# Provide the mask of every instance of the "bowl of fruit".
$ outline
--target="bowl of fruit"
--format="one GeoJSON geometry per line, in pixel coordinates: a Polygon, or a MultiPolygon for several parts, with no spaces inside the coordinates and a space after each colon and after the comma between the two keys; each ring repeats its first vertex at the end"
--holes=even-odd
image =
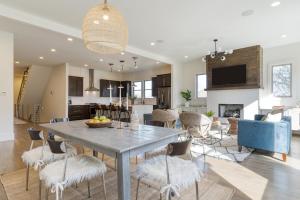
{"type": "Polygon", "coordinates": [[[88,127],[91,128],[99,128],[110,127],[112,123],[112,121],[106,117],[104,116],[97,117],[98,116],[94,117],[95,118],[89,120],[86,122],[85,122],[88,127]]]}

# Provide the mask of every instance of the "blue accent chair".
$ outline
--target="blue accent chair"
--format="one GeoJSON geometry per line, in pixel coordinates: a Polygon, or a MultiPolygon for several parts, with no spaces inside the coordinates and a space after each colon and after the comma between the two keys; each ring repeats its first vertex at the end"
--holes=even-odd
{"type": "Polygon", "coordinates": [[[256,115],[254,120],[239,120],[238,125],[238,139],[239,151],[241,151],[242,146],[251,148],[264,150],[277,153],[281,153],[283,161],[286,161],[286,155],[289,153],[290,149],[292,132],[291,127],[291,118],[289,117],[283,116],[281,122],[274,122],[260,121],[263,115],[256,115]]]}

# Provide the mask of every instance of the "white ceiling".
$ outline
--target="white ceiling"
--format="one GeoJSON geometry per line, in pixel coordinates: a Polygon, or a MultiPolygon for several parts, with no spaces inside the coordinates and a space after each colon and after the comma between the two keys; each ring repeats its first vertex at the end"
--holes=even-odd
{"type": "Polygon", "coordinates": [[[15,21],[7,18],[0,17],[0,26],[2,30],[14,33],[15,61],[21,62],[15,66],[23,67],[34,64],[36,65],[55,66],[66,62],[72,65],[82,67],[87,64],[90,67],[107,70],[110,70],[108,63],[114,63],[113,69],[117,70],[121,69],[120,60],[124,60],[124,71],[139,71],[145,69],[159,67],[166,65],[163,63],[157,64],[155,60],[130,53],[125,53],[125,55],[111,55],[101,56],[86,49],[81,39],[73,38],[73,43],[67,40],[68,36],[58,33],[15,21]],[[138,66],[137,70],[134,66],[133,56],[138,56],[137,63],[138,66]],[[53,47],[57,52],[50,52],[53,47]],[[42,56],[43,60],[38,59],[42,56]],[[103,62],[99,61],[103,58],[103,62]]]}
{"type": "MultiPolygon", "coordinates": [[[[144,52],[156,55],[160,55],[171,60],[181,61],[185,60],[184,56],[188,55],[190,59],[198,58],[206,54],[208,50],[213,50],[213,45],[212,41],[215,37],[220,39],[220,46],[224,49],[232,49],[259,44],[265,47],[271,47],[300,41],[300,17],[299,13],[300,7],[300,0],[280,0],[281,5],[274,8],[269,5],[276,0],[177,0],[109,0],[108,2],[112,4],[122,12],[128,24],[129,30],[129,46],[137,52],[144,52]],[[250,9],[254,10],[254,14],[246,17],[241,16],[242,12],[250,9]],[[157,40],[163,40],[164,42],[151,47],[149,43],[157,40]],[[288,35],[285,39],[280,37],[284,34],[288,35]]],[[[102,1],[96,0],[53,0],[49,1],[43,0],[0,0],[0,4],[10,8],[28,13],[47,20],[58,23],[67,30],[75,30],[79,32],[81,29],[82,20],[88,9],[102,1]]],[[[87,57],[92,63],[95,55],[90,53],[84,52],[82,42],[78,39],[72,47],[66,46],[64,37],[59,37],[59,35],[45,30],[39,30],[39,32],[32,32],[34,28],[26,28],[22,25],[19,30],[24,32],[23,28],[28,31],[27,35],[28,39],[32,35],[31,41],[22,41],[27,47],[27,52],[20,53],[20,56],[24,54],[30,54],[31,48],[35,47],[40,54],[45,54],[48,49],[55,45],[58,50],[56,57],[61,57],[61,59],[72,60],[79,64],[87,57]],[[46,40],[42,43],[39,39],[46,40]],[[42,51],[41,47],[45,47],[42,51]]],[[[1,26],[0,30],[5,26],[1,26]]]]}

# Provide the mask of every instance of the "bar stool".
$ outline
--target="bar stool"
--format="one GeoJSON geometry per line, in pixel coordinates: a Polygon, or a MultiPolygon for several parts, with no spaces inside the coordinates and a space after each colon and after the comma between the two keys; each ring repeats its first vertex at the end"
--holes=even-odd
{"type": "Polygon", "coordinates": [[[68,156],[68,149],[65,147],[67,146],[65,141],[48,140],[51,152],[55,155],[63,155],[65,160],[60,160],[49,164],[44,168],[40,172],[40,180],[45,183],[46,191],[46,199],[48,199],[49,187],[51,190],[56,192],[56,200],[62,199],[63,195],[63,190],[71,185],[80,183],[84,181],[88,181],[88,197],[91,198],[90,191],[90,186],[89,181],[95,178],[102,176],[102,181],[105,199],[106,199],[105,177],[104,176],[107,170],[106,165],[100,160],[94,157],[89,156],[85,155],[79,155],[71,157],[68,156]]]}
{"type": "Polygon", "coordinates": [[[128,111],[123,105],[122,107],[120,107],[119,114],[119,118],[121,121],[128,122],[129,124],[130,120],[130,116],[132,111],[132,108],[130,107],[128,107],[128,111]],[[123,113],[123,117],[122,119],[122,115],[123,113]]]}
{"type": "Polygon", "coordinates": [[[119,114],[119,108],[117,106],[111,105],[110,106],[110,118],[114,120],[118,120],[119,114]]]}
{"type": "MultiPolygon", "coordinates": [[[[27,131],[29,135],[31,140],[31,144],[29,150],[24,152],[21,157],[23,161],[26,165],[27,166],[26,175],[26,191],[28,191],[29,175],[29,171],[30,167],[34,167],[35,170],[39,170],[45,165],[54,161],[59,160],[64,158],[64,154],[60,155],[53,155],[48,145],[47,145],[43,135],[43,131],[42,130],[38,130],[31,128],[30,127],[27,131]],[[40,141],[42,142],[42,146],[37,147],[33,149],[35,142],[40,141]]],[[[69,156],[76,155],[77,153],[75,148],[69,145],[67,146],[68,150],[69,156]]]]}

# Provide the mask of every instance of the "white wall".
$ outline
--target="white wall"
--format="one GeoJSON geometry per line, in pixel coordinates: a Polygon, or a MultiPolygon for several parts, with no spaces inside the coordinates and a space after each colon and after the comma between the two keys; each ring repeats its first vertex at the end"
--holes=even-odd
{"type": "Polygon", "coordinates": [[[49,122],[50,119],[55,118],[63,117],[67,117],[68,113],[67,102],[68,98],[68,88],[67,90],[68,82],[68,64],[63,64],[63,65],[52,67],[52,71],[48,82],[43,94],[42,101],[41,100],[42,103],[41,122],[49,122]]]}
{"type": "Polygon", "coordinates": [[[171,73],[171,66],[169,65],[165,65],[165,66],[154,68],[152,68],[148,70],[136,71],[127,73],[123,73],[122,78],[124,80],[133,81],[150,80],[154,77],[161,74],[166,74],[171,73]]]}
{"type": "Polygon", "coordinates": [[[276,47],[264,49],[264,56],[263,60],[264,66],[264,89],[261,90],[260,97],[260,107],[263,109],[270,109],[274,106],[278,105],[293,106],[300,102],[300,61],[300,43],[295,43],[293,44],[276,47]],[[280,64],[289,64],[290,62],[292,65],[292,97],[279,98],[272,95],[272,66],[280,64]]]}
{"type": "MultiPolygon", "coordinates": [[[[13,94],[14,92],[13,85],[14,69],[13,65],[14,59],[13,55],[14,51],[13,49],[14,45],[14,41],[13,34],[5,32],[0,31],[0,141],[14,140],[13,125],[13,101],[14,103],[13,94]]],[[[0,152],[3,153],[5,152],[0,152]]]]}
{"type": "MultiPolygon", "coordinates": [[[[88,103],[92,103],[109,104],[109,98],[100,98],[99,96],[99,92],[88,92],[84,91],[84,96],[82,97],[70,97],[71,100],[73,105],[82,105],[88,103]]],[[[100,89],[100,79],[117,80],[123,80],[122,75],[121,73],[116,72],[112,72],[100,70],[95,70],[94,75],[94,84],[96,88],[100,89]]],[[[69,69],[68,76],[74,76],[83,77],[84,79],[83,89],[85,90],[89,85],[89,75],[88,68],[79,67],[73,66],[69,66],[69,69]]]]}

